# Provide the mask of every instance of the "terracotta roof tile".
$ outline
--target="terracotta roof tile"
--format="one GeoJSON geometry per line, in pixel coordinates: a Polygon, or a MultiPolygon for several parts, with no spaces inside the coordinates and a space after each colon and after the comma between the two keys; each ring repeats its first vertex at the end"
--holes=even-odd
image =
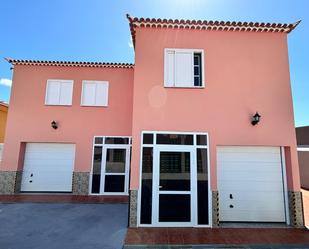
{"type": "Polygon", "coordinates": [[[300,22],[300,21],[290,24],[273,23],[245,22],[216,21],[196,20],[171,19],[167,20],[167,19],[146,18],[140,17],[142,18],[133,17],[127,14],[128,19],[132,38],[134,46],[135,46],[135,38],[136,28],[140,27],[163,28],[187,29],[204,30],[232,31],[237,31],[260,32],[271,32],[275,33],[279,32],[284,33],[290,33],[300,22]]]}
{"type": "Polygon", "coordinates": [[[3,106],[8,108],[9,106],[9,104],[5,102],[1,101],[0,102],[0,106],[3,106]]]}
{"type": "Polygon", "coordinates": [[[97,62],[82,62],[62,61],[55,61],[35,60],[20,60],[9,58],[5,58],[5,60],[6,60],[13,65],[29,65],[50,66],[57,66],[78,67],[90,67],[111,68],[134,68],[134,64],[128,63],[117,63],[97,62]]]}

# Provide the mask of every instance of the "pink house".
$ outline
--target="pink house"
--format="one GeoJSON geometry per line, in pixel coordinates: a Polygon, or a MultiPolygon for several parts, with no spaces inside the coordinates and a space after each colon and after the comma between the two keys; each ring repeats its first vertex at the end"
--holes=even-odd
{"type": "Polygon", "coordinates": [[[130,227],[162,227],[166,226],[215,227],[226,222],[274,222],[299,227],[303,227],[303,216],[289,71],[287,36],[299,23],[286,24],[169,20],[163,19],[135,18],[128,16],[129,23],[135,50],[135,64],[21,60],[7,59],[14,67],[13,83],[3,156],[0,168],[0,194],[12,194],[41,192],[45,193],[66,192],[76,195],[114,195],[129,196],[130,203],[129,222],[130,227]]]}

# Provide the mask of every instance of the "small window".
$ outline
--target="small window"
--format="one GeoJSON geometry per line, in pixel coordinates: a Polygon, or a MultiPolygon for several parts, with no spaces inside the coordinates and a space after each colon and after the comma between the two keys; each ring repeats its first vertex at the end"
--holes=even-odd
{"type": "Polygon", "coordinates": [[[164,84],[165,87],[204,87],[203,64],[203,50],[191,49],[165,49],[165,61],[164,84]]]}
{"type": "Polygon", "coordinates": [[[129,138],[115,137],[106,137],[105,140],[105,144],[129,144],[129,138]]]}
{"type": "Polygon", "coordinates": [[[143,134],[143,144],[153,144],[153,134],[143,134]]]}
{"type": "Polygon", "coordinates": [[[96,137],[95,140],[95,144],[103,144],[103,137],[96,137]]]}
{"type": "Polygon", "coordinates": [[[48,105],[72,105],[73,84],[73,80],[48,80],[47,83],[46,91],[45,104],[48,105]]]}
{"type": "Polygon", "coordinates": [[[207,145],[207,136],[205,135],[197,135],[197,145],[207,145]]]}
{"type": "Polygon", "coordinates": [[[202,70],[201,59],[202,61],[201,57],[202,57],[201,53],[194,53],[194,86],[202,86],[202,70]]]}
{"type": "Polygon", "coordinates": [[[184,145],[193,145],[193,135],[177,134],[157,134],[156,138],[157,144],[167,144],[184,145]]]}
{"type": "Polygon", "coordinates": [[[83,81],[82,91],[81,104],[83,106],[108,106],[108,91],[109,83],[106,81],[83,81]]]}

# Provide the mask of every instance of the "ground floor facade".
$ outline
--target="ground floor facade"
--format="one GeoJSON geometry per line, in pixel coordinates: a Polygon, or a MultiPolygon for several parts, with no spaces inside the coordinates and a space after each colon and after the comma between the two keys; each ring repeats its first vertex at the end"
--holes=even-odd
{"type": "Polygon", "coordinates": [[[16,170],[0,170],[0,194],[59,193],[70,193],[74,195],[115,196],[129,196],[129,227],[217,227],[221,224],[234,222],[255,223],[278,223],[299,227],[303,226],[303,217],[302,198],[300,190],[289,187],[291,176],[290,158],[291,148],[283,145],[257,144],[213,144],[211,134],[207,132],[155,131],[150,130],[140,132],[140,145],[138,149],[133,148],[134,143],[131,136],[94,135],[89,143],[91,154],[88,164],[80,171],[77,166],[82,155],[78,155],[80,146],[78,143],[63,141],[52,141],[44,140],[18,143],[15,151],[19,151],[16,170]],[[131,154],[138,151],[139,165],[132,165],[131,154]],[[134,187],[134,179],[138,178],[138,187],[134,187]]]}

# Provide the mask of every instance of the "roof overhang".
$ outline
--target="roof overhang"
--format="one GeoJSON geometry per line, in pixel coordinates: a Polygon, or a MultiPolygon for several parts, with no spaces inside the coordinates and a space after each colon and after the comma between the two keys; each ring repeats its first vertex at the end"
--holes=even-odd
{"type": "Polygon", "coordinates": [[[249,32],[261,32],[284,33],[290,33],[300,22],[300,20],[294,23],[289,24],[273,23],[246,22],[224,21],[217,21],[195,20],[171,19],[141,18],[133,17],[127,14],[127,19],[129,20],[129,24],[133,43],[135,47],[135,40],[136,28],[140,27],[153,28],[166,28],[179,29],[202,30],[227,31],[234,31],[238,32],[242,31],[249,32]]]}
{"type": "Polygon", "coordinates": [[[6,58],[4,59],[13,65],[21,65],[42,66],[56,66],[77,67],[85,67],[106,68],[134,68],[134,64],[128,63],[117,63],[97,62],[83,62],[63,61],[58,61],[28,60],[19,60],[10,58],[6,58]]]}

